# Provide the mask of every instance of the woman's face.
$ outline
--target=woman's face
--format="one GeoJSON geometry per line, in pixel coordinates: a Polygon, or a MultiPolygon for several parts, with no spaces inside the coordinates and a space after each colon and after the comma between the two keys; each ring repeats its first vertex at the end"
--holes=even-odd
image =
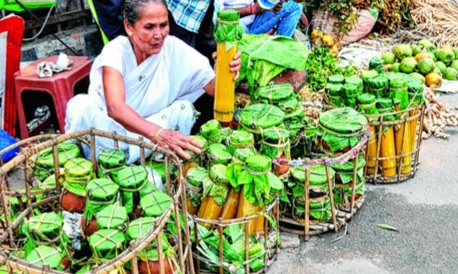
{"type": "Polygon", "coordinates": [[[140,19],[132,26],[127,23],[125,25],[136,54],[146,55],[149,56],[160,52],[166,37],[169,33],[168,12],[164,4],[160,3],[147,3],[142,6],[140,19]]]}

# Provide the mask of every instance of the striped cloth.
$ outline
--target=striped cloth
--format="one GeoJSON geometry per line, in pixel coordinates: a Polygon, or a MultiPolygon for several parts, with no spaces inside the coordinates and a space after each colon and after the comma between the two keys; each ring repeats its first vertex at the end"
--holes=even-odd
{"type": "Polygon", "coordinates": [[[198,33],[199,28],[211,2],[211,0],[197,1],[188,1],[170,0],[166,0],[169,9],[177,24],[191,32],[198,33]]]}

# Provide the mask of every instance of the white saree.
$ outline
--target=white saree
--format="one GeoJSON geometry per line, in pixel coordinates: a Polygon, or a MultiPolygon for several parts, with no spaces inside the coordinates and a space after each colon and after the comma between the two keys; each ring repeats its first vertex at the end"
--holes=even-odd
{"type": "MultiPolygon", "coordinates": [[[[101,53],[95,60],[90,75],[90,85],[88,94],[75,96],[67,104],[65,132],[72,132],[93,127],[99,129],[116,132],[134,138],[139,138],[138,134],[128,131],[118,123],[107,115],[102,78],[102,66],[108,66],[114,68],[122,74],[126,90],[126,103],[146,119],[164,128],[178,130],[184,134],[189,135],[196,118],[196,112],[192,104],[196,100],[204,93],[203,87],[211,81],[215,75],[206,58],[180,40],[172,36],[166,38],[161,52],[148,58],[138,66],[131,45],[127,37],[120,36],[106,45],[101,53]]],[[[126,154],[129,164],[139,160],[139,147],[120,144],[121,148],[126,154]]],[[[97,157],[100,151],[113,148],[113,142],[104,138],[97,138],[96,145],[97,157]]]]}

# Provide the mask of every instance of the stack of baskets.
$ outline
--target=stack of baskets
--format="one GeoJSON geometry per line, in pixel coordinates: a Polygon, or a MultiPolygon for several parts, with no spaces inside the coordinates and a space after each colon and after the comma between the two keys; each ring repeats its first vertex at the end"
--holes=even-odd
{"type": "MultiPolygon", "coordinates": [[[[185,201],[181,165],[175,166],[178,173],[172,173],[173,162],[179,163],[179,158],[169,150],[138,140],[99,130],[90,129],[70,134],[47,136],[50,140],[24,148],[19,155],[1,167],[1,172],[2,232],[0,239],[2,246],[0,256],[9,271],[19,271],[27,273],[58,273],[69,272],[114,273],[194,273],[186,207],[180,214],[181,198],[185,201]],[[98,159],[93,155],[89,161],[80,156],[80,147],[87,144],[94,153],[96,137],[113,139],[114,150],[101,152],[98,159]],[[140,165],[126,166],[124,153],[117,149],[119,142],[137,145],[141,152],[140,165]],[[150,152],[163,155],[164,176],[146,168],[146,156],[150,152]],[[8,176],[11,170],[23,168],[23,190],[12,185],[8,176]],[[164,192],[159,190],[157,186],[164,187],[164,192]],[[164,184],[157,184],[162,179],[164,184]]],[[[29,139],[17,144],[25,144],[35,140],[29,139]]]]}

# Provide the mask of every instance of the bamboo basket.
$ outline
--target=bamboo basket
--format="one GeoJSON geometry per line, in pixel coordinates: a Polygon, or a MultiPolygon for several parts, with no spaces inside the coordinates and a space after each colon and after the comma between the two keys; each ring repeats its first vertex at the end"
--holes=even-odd
{"type": "Polygon", "coordinates": [[[346,225],[362,206],[365,200],[365,196],[363,195],[357,199],[355,198],[356,182],[358,162],[358,154],[364,153],[366,145],[370,137],[370,132],[368,127],[363,134],[358,144],[348,151],[332,158],[306,159],[300,159],[289,161],[288,164],[292,167],[305,166],[304,197],[301,198],[304,203],[304,218],[293,217],[294,215],[293,209],[282,210],[279,221],[280,225],[280,230],[290,233],[303,236],[306,241],[310,240],[310,236],[317,235],[332,231],[336,232],[342,227],[346,225]],[[311,187],[310,182],[311,171],[308,167],[317,165],[326,165],[326,176],[328,189],[326,198],[329,199],[331,207],[331,216],[328,221],[311,220],[310,215],[310,203],[311,199],[310,194],[311,187]],[[335,187],[334,180],[330,174],[330,167],[331,163],[345,163],[352,159],[354,160],[353,167],[353,180],[350,182],[352,195],[350,197],[348,202],[337,207],[335,204],[333,191],[335,187]]]}
{"type": "MultiPolygon", "coordinates": [[[[186,198],[183,190],[181,165],[177,165],[178,173],[177,179],[172,182],[170,174],[171,160],[178,164],[181,160],[170,150],[145,141],[141,138],[135,139],[120,135],[115,132],[109,132],[91,128],[73,133],[61,135],[46,135],[29,138],[15,144],[1,151],[0,155],[7,150],[19,146],[23,147],[18,155],[0,167],[0,195],[1,209],[5,216],[5,223],[1,222],[0,233],[0,262],[6,264],[9,272],[18,271],[25,273],[70,273],[51,269],[46,264],[42,266],[30,263],[23,259],[13,256],[10,252],[17,249],[19,244],[16,238],[17,234],[15,232],[22,221],[29,217],[34,215],[34,208],[47,204],[58,204],[62,186],[58,182],[55,188],[50,190],[50,196],[37,202],[33,201],[35,193],[31,191],[31,186],[35,183],[36,177],[34,173],[31,159],[44,149],[52,147],[54,162],[54,175],[57,182],[60,176],[59,159],[57,145],[62,142],[72,140],[79,144],[84,143],[89,145],[91,152],[91,161],[97,174],[99,169],[95,153],[95,145],[96,137],[112,139],[115,148],[119,148],[120,142],[138,146],[140,150],[140,165],[145,166],[146,161],[145,157],[146,149],[152,150],[153,154],[160,153],[164,156],[166,171],[166,180],[165,184],[167,193],[171,196],[172,202],[162,215],[156,218],[153,227],[138,239],[127,244],[125,250],[113,259],[104,261],[104,263],[91,269],[90,273],[109,273],[129,262],[131,263],[132,273],[139,273],[137,255],[141,251],[145,249],[153,240],[157,239],[157,244],[160,272],[164,274],[165,268],[162,235],[165,224],[170,221],[170,217],[174,214],[174,222],[177,228],[177,233],[173,247],[177,256],[177,266],[173,273],[194,273],[188,225],[188,219],[184,217],[184,225],[180,226],[180,204],[186,204],[186,198]],[[10,172],[17,167],[23,170],[23,180],[25,191],[25,208],[14,221],[9,218],[11,209],[8,202],[10,197],[20,193],[10,185],[10,172]],[[25,147],[31,143],[36,144],[25,147]]],[[[187,215],[186,207],[183,207],[182,212],[187,215]]]]}
{"type": "Polygon", "coordinates": [[[403,182],[414,177],[419,167],[419,156],[422,140],[422,132],[425,109],[425,104],[421,104],[421,105],[408,108],[405,110],[398,112],[404,118],[392,121],[384,121],[384,118],[388,115],[392,115],[396,113],[393,113],[376,114],[378,119],[369,120],[369,125],[374,127],[377,152],[376,153],[377,157],[369,157],[366,151],[366,162],[369,161],[375,162],[375,169],[373,174],[368,174],[366,165],[365,175],[366,181],[376,184],[390,184],[403,182]],[[406,153],[404,151],[404,138],[402,139],[401,148],[402,153],[396,155],[391,157],[381,157],[380,155],[383,131],[384,127],[404,128],[408,127],[412,130],[411,135],[411,140],[414,140],[413,145],[411,144],[410,152],[406,153]],[[396,163],[396,175],[388,177],[381,174],[381,170],[382,166],[381,161],[395,159],[396,163]],[[403,174],[403,170],[405,166],[403,159],[406,157],[410,157],[410,172],[403,174]]]}
{"type": "Polygon", "coordinates": [[[191,236],[193,239],[193,253],[195,269],[195,273],[218,273],[222,274],[235,271],[234,266],[224,260],[223,254],[224,250],[223,235],[224,229],[229,227],[238,225],[243,226],[244,238],[245,258],[249,258],[249,249],[250,245],[249,241],[250,235],[246,233],[249,229],[249,222],[261,216],[265,216],[263,232],[256,232],[258,236],[263,239],[263,246],[264,250],[263,259],[264,266],[255,272],[250,269],[250,263],[257,258],[246,259],[240,267],[245,268],[245,273],[250,274],[266,273],[268,269],[276,259],[277,254],[279,250],[279,237],[277,228],[279,224],[279,206],[278,198],[266,207],[265,211],[252,214],[252,215],[239,218],[223,220],[221,217],[217,220],[202,219],[188,214],[189,222],[192,227],[191,236]],[[219,262],[211,262],[200,253],[197,247],[200,247],[202,240],[198,232],[198,226],[199,224],[211,227],[219,233],[219,249],[218,256],[219,262]],[[202,268],[203,263],[210,264],[216,270],[212,271],[202,268]],[[268,222],[267,217],[268,215],[273,223],[268,222]]]}

